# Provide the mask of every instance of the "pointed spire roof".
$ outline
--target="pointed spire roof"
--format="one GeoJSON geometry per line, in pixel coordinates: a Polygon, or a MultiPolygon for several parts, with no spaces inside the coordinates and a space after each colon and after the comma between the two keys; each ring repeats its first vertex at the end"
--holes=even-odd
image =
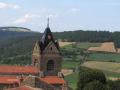
{"type": "Polygon", "coordinates": [[[58,43],[55,41],[49,26],[49,17],[47,21],[47,26],[40,41],[40,45],[41,49],[42,52],[51,41],[54,43],[57,48],[59,48],[58,43]]]}
{"type": "Polygon", "coordinates": [[[47,21],[47,26],[41,39],[42,43],[45,44],[48,42],[55,40],[53,38],[53,36],[49,26],[49,17],[47,21]]]}
{"type": "Polygon", "coordinates": [[[47,27],[49,27],[49,18],[48,16],[47,23],[47,27]]]}

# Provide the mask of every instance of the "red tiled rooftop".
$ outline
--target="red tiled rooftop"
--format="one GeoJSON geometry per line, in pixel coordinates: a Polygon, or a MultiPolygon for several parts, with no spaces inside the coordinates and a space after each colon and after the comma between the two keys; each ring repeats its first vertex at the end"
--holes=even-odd
{"type": "Polygon", "coordinates": [[[6,66],[2,65],[1,67],[0,65],[0,73],[9,74],[36,74],[40,71],[35,67],[31,66],[6,66]]]}
{"type": "Polygon", "coordinates": [[[60,78],[57,76],[47,76],[43,78],[39,78],[45,82],[47,82],[49,84],[65,84],[66,82],[64,79],[60,78]]]}
{"type": "Polygon", "coordinates": [[[0,76],[0,84],[11,84],[18,83],[19,85],[19,78],[18,80],[17,76],[0,76]]]}
{"type": "MultiPolygon", "coordinates": [[[[16,88],[7,89],[10,90],[38,90],[29,86],[23,85],[25,86],[21,86],[16,88]]],[[[39,90],[40,90],[40,89],[39,88],[39,90]]]]}

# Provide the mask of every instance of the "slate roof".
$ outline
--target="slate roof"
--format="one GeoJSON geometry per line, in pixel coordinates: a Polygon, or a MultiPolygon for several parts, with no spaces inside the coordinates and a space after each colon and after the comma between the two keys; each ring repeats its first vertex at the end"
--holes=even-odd
{"type": "Polygon", "coordinates": [[[48,26],[45,30],[41,39],[39,42],[40,50],[41,48],[41,54],[42,52],[47,46],[51,41],[55,44],[56,47],[59,51],[59,45],[57,40],[55,40],[49,27],[48,26]],[[50,35],[50,39],[48,38],[50,35]]]}

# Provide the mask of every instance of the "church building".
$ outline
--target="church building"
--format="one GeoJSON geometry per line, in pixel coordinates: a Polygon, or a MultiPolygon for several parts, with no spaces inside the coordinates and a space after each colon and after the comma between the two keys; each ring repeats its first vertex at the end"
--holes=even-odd
{"type": "Polygon", "coordinates": [[[60,78],[62,76],[60,76],[61,74],[61,68],[62,58],[60,52],[60,48],[57,40],[55,40],[49,27],[49,19],[48,22],[47,28],[46,28],[44,33],[40,41],[36,42],[33,52],[32,57],[32,62],[33,66],[34,66],[40,69],[40,74],[41,78],[43,76],[55,76],[59,74],[60,78]]]}
{"type": "Polygon", "coordinates": [[[68,88],[67,83],[64,79],[64,76],[61,71],[62,57],[60,51],[59,43],[58,42],[53,36],[49,26],[49,20],[48,18],[48,23],[46,28],[41,39],[36,42],[33,49],[32,58],[32,66],[3,66],[5,65],[0,66],[0,90],[69,90],[69,86],[68,88]]]}

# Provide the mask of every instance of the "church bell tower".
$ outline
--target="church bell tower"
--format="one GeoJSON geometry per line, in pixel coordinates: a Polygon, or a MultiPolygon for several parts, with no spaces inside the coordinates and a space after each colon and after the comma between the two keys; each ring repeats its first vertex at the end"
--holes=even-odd
{"type": "Polygon", "coordinates": [[[40,71],[40,75],[43,76],[54,76],[58,75],[61,71],[61,69],[62,57],[61,57],[59,44],[57,40],[55,40],[50,29],[49,24],[49,17],[48,20],[47,26],[42,36],[42,38],[38,41],[36,43],[33,50],[32,57],[32,65],[38,68],[39,68],[40,71]]]}

